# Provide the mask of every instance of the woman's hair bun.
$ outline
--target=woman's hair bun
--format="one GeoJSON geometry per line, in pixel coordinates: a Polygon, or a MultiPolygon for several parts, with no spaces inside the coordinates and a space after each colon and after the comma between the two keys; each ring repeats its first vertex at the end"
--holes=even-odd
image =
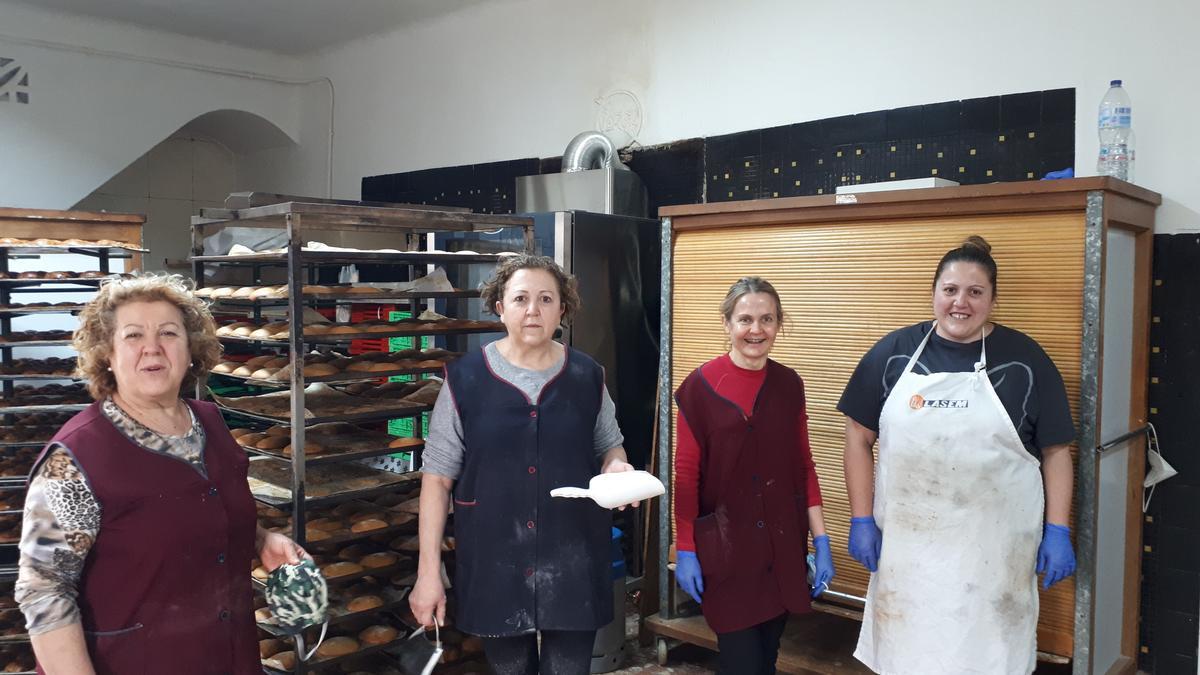
{"type": "Polygon", "coordinates": [[[971,247],[980,249],[985,254],[990,254],[991,246],[984,238],[978,235],[970,235],[962,242],[962,247],[965,248],[971,247]]]}

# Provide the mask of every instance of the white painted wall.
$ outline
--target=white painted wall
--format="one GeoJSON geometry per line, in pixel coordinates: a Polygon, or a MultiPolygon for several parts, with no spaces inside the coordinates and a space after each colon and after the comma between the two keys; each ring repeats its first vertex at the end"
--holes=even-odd
{"type": "Polygon", "coordinates": [[[1,205],[41,208],[69,208],[196,117],[214,110],[240,109],[268,120],[292,139],[301,139],[306,87],[278,83],[33,44],[38,41],[135,55],[141,58],[193,63],[203,66],[292,77],[300,73],[298,61],[278,55],[97,20],[66,16],[0,0],[0,56],[14,59],[30,76],[30,104],[0,103],[0,201],[1,205]]]}
{"type": "Polygon", "coordinates": [[[361,176],[441,166],[560,154],[572,135],[594,124],[593,99],[615,89],[629,89],[643,101],[645,123],[639,142],[651,144],[923,103],[1065,87],[1077,89],[1077,174],[1094,175],[1096,108],[1111,78],[1123,78],[1133,100],[1138,157],[1136,182],[1165,195],[1157,220],[1161,233],[1200,228],[1199,134],[1193,125],[1200,95],[1192,70],[1200,60],[1200,43],[1193,34],[1200,23],[1200,4],[1192,0],[1163,0],[1133,4],[1116,0],[1013,0],[1001,4],[935,0],[823,3],[795,0],[680,0],[585,2],[514,0],[489,4],[310,57],[310,71],[332,76],[338,95],[334,195],[357,198],[361,176]],[[1119,40],[1128,45],[1119,51],[1104,46],[1119,40]]]}

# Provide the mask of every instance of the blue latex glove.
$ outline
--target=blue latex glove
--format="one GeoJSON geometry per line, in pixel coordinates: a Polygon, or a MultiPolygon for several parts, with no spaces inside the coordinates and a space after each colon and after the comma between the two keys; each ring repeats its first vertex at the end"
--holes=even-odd
{"type": "Polygon", "coordinates": [[[701,598],[704,591],[704,587],[701,568],[695,553],[688,551],[677,551],[676,571],[676,579],[681,588],[698,603],[702,603],[701,598]]]}
{"type": "Polygon", "coordinates": [[[828,589],[828,583],[834,577],[835,573],[828,535],[821,535],[813,538],[815,572],[813,579],[812,597],[816,598],[828,589]]]}
{"type": "Polygon", "coordinates": [[[848,544],[848,551],[850,555],[870,572],[876,572],[882,544],[882,534],[875,522],[873,516],[851,518],[851,526],[848,544]]]}
{"type": "Polygon", "coordinates": [[[1046,523],[1044,527],[1044,535],[1038,550],[1036,572],[1044,575],[1042,588],[1046,589],[1073,574],[1076,566],[1076,561],[1070,539],[1070,531],[1068,526],[1046,523]]]}

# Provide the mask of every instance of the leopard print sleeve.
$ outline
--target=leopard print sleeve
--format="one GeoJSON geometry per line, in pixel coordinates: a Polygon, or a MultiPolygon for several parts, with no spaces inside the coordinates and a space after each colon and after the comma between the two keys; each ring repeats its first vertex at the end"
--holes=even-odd
{"type": "Polygon", "coordinates": [[[48,632],[80,621],[81,615],[77,603],[78,587],[85,559],[98,533],[101,509],[75,460],[65,448],[60,447],[50,454],[30,482],[25,502],[15,597],[25,618],[29,635],[48,632]]]}

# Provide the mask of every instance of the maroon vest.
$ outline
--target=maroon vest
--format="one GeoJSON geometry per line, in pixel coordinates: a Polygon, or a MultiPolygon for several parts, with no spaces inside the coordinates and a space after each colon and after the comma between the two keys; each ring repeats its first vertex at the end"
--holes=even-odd
{"type": "Polygon", "coordinates": [[[127,439],[102,412],[97,402],[71,419],[48,444],[33,472],[52,448],[63,447],[75,458],[102,509],[99,533],[86,558],[77,596],[88,650],[98,675],[216,675],[261,675],[249,571],[254,553],[256,509],[247,484],[248,457],[234,442],[216,407],[207,402],[187,401],[205,429],[207,479],[185,461],[145,450],[127,439]]]}
{"type": "Polygon", "coordinates": [[[797,466],[801,461],[797,425],[804,408],[804,387],[797,373],[768,359],[766,375],[749,417],[733,402],[718,395],[698,369],[689,374],[676,392],[677,404],[700,447],[699,515],[694,524],[695,549],[704,576],[703,613],[711,628],[719,634],[745,629],[788,612],[799,613],[811,610],[806,573],[807,505],[805,481],[796,482],[797,466]]]}

